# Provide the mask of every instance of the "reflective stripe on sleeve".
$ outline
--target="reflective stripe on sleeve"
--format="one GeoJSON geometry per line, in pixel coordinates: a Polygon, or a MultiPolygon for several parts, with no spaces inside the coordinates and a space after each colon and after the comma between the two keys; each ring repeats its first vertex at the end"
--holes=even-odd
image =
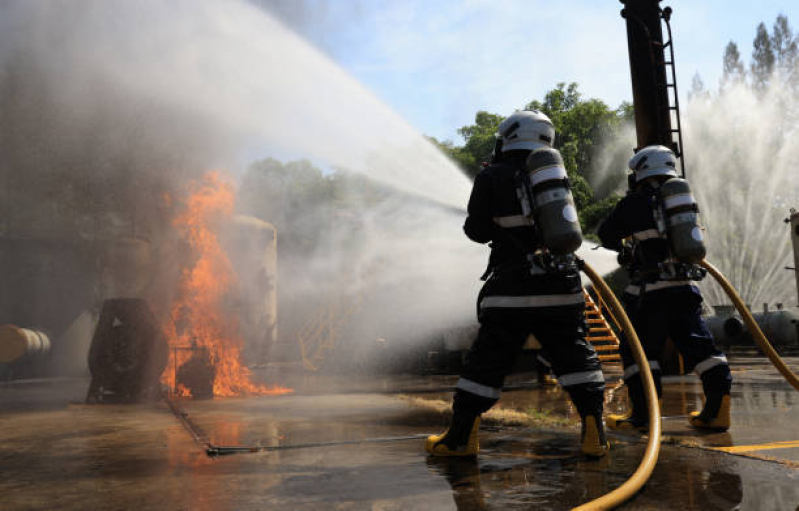
{"type": "MultiPolygon", "coordinates": [[[[675,281],[660,281],[653,283],[648,283],[645,288],[645,292],[649,292],[667,288],[693,285],[693,281],[687,280],[677,280],[675,281]]],[[[640,294],[641,286],[639,285],[630,285],[625,288],[624,292],[628,294],[636,296],[640,294]]]]}
{"type": "Polygon", "coordinates": [[[570,373],[557,377],[559,384],[564,387],[594,382],[599,383],[604,383],[605,381],[603,374],[599,369],[594,371],[587,371],[570,373]]]}
{"type": "Polygon", "coordinates": [[[532,218],[522,215],[514,215],[510,216],[494,217],[493,219],[494,223],[495,223],[501,227],[508,228],[526,226],[530,226],[534,225],[532,218]]]}
{"type": "Polygon", "coordinates": [[[584,297],[582,293],[574,293],[576,294],[552,295],[507,296],[485,296],[480,303],[480,308],[528,308],[558,306],[584,304],[584,297]]]}
{"type": "Polygon", "coordinates": [[[718,365],[727,364],[728,362],[725,355],[721,355],[708,357],[704,360],[696,365],[694,369],[697,374],[701,375],[708,370],[718,365]]]}
{"type": "Polygon", "coordinates": [[[632,234],[632,237],[636,240],[640,241],[650,239],[657,239],[661,238],[660,233],[655,229],[648,229],[643,231],[639,231],[632,234]]]}
{"type": "MultiPolygon", "coordinates": [[[[628,379],[633,376],[639,372],[639,367],[637,364],[633,364],[624,369],[623,379],[628,379]]],[[[651,371],[661,371],[661,369],[658,361],[649,360],[648,362],[651,371]]]]}
{"type": "Polygon", "coordinates": [[[495,388],[480,384],[462,377],[461,377],[456,385],[456,389],[460,389],[479,396],[492,399],[499,399],[501,391],[500,389],[495,388]]]}

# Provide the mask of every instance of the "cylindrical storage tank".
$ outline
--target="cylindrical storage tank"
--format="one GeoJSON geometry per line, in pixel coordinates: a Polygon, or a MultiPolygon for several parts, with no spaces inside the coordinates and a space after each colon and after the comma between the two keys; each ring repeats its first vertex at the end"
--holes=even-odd
{"type": "Polygon", "coordinates": [[[10,324],[0,326],[0,363],[12,363],[27,357],[34,357],[48,354],[50,350],[50,342],[49,338],[45,333],[36,330],[18,327],[10,324]]]}
{"type": "Polygon", "coordinates": [[[659,195],[663,206],[668,240],[674,255],[679,261],[687,263],[698,263],[706,256],[706,249],[704,244],[702,231],[698,221],[698,207],[692,195],[687,181],[679,178],[672,178],[662,184],[659,190],[659,195]]]}
{"type": "Polygon", "coordinates": [[[799,347],[799,330],[796,328],[799,323],[799,315],[787,310],[779,310],[753,314],[754,318],[768,340],[777,348],[795,348],[799,347]]]}
{"type": "Polygon", "coordinates": [[[527,175],[532,196],[534,209],[533,216],[544,245],[555,255],[571,254],[582,245],[582,234],[578,216],[570,188],[567,173],[561,156],[557,150],[550,148],[543,148],[533,151],[527,158],[527,175]]]}
{"type": "Polygon", "coordinates": [[[237,215],[233,218],[232,227],[224,235],[222,241],[233,263],[237,274],[236,293],[241,306],[238,310],[239,314],[239,327],[245,339],[245,358],[248,363],[262,364],[269,360],[271,349],[277,339],[277,237],[276,228],[270,223],[251,216],[237,215]]]}

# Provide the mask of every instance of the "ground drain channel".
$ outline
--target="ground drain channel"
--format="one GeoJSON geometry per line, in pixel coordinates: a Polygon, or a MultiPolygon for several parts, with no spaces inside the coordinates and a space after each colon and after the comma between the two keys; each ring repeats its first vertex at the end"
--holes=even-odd
{"type": "Polygon", "coordinates": [[[303,449],[367,443],[384,443],[402,441],[425,439],[428,434],[373,438],[332,442],[323,442],[274,446],[218,446],[213,444],[207,434],[194,422],[189,418],[189,414],[180,409],[172,400],[165,396],[164,400],[172,413],[177,418],[192,437],[204,450],[209,457],[215,457],[234,454],[238,454],[303,449]]]}

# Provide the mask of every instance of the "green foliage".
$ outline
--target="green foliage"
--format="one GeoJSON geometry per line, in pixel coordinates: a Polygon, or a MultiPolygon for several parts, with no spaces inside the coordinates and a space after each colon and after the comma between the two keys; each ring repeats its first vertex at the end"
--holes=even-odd
{"type": "MultiPolygon", "coordinates": [[[[532,101],[524,108],[540,110],[551,118],[556,129],[555,146],[562,154],[566,168],[573,185],[573,193],[584,227],[595,228],[600,214],[604,214],[617,201],[617,197],[605,197],[598,203],[589,182],[594,178],[594,157],[601,145],[613,139],[624,123],[633,121],[634,113],[632,104],[624,102],[615,111],[598,99],[583,99],[576,83],[560,83],[546,94],[543,101],[532,101]]],[[[478,111],[475,116],[474,124],[459,128],[458,133],[464,140],[463,146],[457,146],[450,141],[443,142],[430,138],[433,143],[461,167],[467,175],[474,177],[482,168],[482,163],[489,159],[494,147],[496,132],[504,117],[484,111],[478,111]]],[[[623,167],[624,162],[615,162],[623,167]]]]}
{"type": "Polygon", "coordinates": [[[744,81],[746,76],[745,66],[741,60],[741,56],[736,43],[731,40],[725,48],[723,59],[723,66],[722,85],[740,83],[744,81]]]}
{"type": "Polygon", "coordinates": [[[751,69],[753,84],[757,90],[765,90],[768,83],[774,70],[775,60],[774,48],[765,25],[761,22],[758,26],[755,38],[753,42],[753,48],[751,69]]]}
{"type": "Polygon", "coordinates": [[[464,146],[456,146],[450,141],[440,142],[431,136],[427,138],[461,167],[463,171],[472,178],[483,168],[482,164],[490,159],[494,146],[495,134],[504,117],[484,111],[478,111],[475,116],[475,124],[461,127],[457,132],[465,141],[464,146]]]}

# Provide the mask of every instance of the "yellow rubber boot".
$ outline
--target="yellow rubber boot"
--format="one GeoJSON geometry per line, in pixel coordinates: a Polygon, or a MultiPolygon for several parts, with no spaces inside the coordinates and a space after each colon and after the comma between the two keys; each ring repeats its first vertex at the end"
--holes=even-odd
{"type": "Polygon", "coordinates": [[[581,449],[584,455],[594,458],[601,458],[605,456],[610,449],[610,444],[605,435],[602,422],[592,415],[587,415],[583,420],[581,438],[581,449]]]}
{"type": "Polygon", "coordinates": [[[728,393],[722,396],[718,411],[715,417],[708,417],[709,413],[706,412],[707,404],[701,413],[696,411],[691,412],[689,420],[690,425],[696,428],[714,431],[724,431],[728,430],[731,424],[731,398],[728,393]]]}
{"type": "Polygon", "coordinates": [[[554,387],[558,385],[557,379],[556,379],[551,375],[547,373],[539,372],[538,377],[538,384],[543,387],[554,387]]]}
{"type": "Polygon", "coordinates": [[[442,434],[429,436],[426,440],[425,446],[425,450],[433,456],[453,457],[454,456],[476,456],[479,450],[478,431],[481,418],[478,416],[472,419],[468,418],[461,418],[456,414],[449,428],[442,434]]]}
{"type": "MultiPolygon", "coordinates": [[[[644,431],[648,430],[648,417],[642,417],[636,414],[632,408],[623,414],[608,414],[605,420],[607,427],[613,430],[640,431],[644,431]]],[[[663,408],[662,404],[662,400],[658,399],[658,404],[662,413],[663,408]]]]}

